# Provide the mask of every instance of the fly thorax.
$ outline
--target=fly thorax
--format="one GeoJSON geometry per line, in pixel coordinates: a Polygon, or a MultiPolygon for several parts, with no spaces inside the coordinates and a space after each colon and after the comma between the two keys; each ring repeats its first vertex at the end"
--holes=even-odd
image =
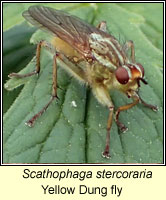
{"type": "Polygon", "coordinates": [[[106,53],[110,50],[109,49],[106,42],[105,42],[103,37],[101,35],[94,33],[93,32],[90,36],[89,41],[90,49],[91,47],[92,51],[94,51],[99,54],[108,54],[106,53]],[[103,38],[103,40],[100,39],[103,38]]]}
{"type": "Polygon", "coordinates": [[[106,37],[102,35],[96,33],[92,33],[89,38],[89,44],[91,49],[92,55],[94,58],[96,60],[101,64],[106,67],[110,68],[110,70],[114,71],[117,67],[116,63],[120,64],[119,63],[122,58],[121,55],[119,59],[118,54],[118,49],[117,51],[116,47],[111,40],[111,38],[106,37]]]}

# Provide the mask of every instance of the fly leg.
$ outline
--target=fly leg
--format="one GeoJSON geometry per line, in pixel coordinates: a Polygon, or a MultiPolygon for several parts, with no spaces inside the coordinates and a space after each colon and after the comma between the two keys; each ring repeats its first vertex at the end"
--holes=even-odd
{"type": "Polygon", "coordinates": [[[47,104],[36,114],[30,119],[26,122],[26,126],[27,125],[30,127],[32,127],[37,119],[46,111],[49,106],[53,101],[54,100],[57,98],[58,98],[57,95],[57,67],[56,60],[59,55],[60,54],[56,53],[53,58],[53,66],[52,81],[52,94],[51,98],[47,104]]]}
{"type": "Polygon", "coordinates": [[[142,99],[138,94],[139,98],[140,103],[141,103],[145,106],[153,110],[154,111],[158,111],[158,107],[154,105],[146,103],[143,99],[142,101],[142,99]]]}
{"type": "Polygon", "coordinates": [[[130,48],[131,50],[131,59],[132,63],[135,63],[135,50],[133,41],[130,40],[126,42],[123,47],[123,49],[126,53],[130,48]]]}
{"type": "Polygon", "coordinates": [[[40,41],[37,46],[36,53],[36,70],[32,72],[25,74],[12,73],[7,76],[10,78],[14,77],[18,78],[22,78],[31,76],[37,74],[39,74],[40,70],[40,59],[41,51],[41,47],[44,47],[42,46],[46,47],[51,46],[45,41],[40,41]]]}
{"type": "Polygon", "coordinates": [[[107,131],[106,138],[105,149],[103,153],[102,152],[103,157],[110,158],[110,152],[109,154],[110,150],[109,151],[110,147],[110,131],[112,126],[113,116],[114,107],[112,106],[113,107],[109,107],[109,114],[107,122],[107,131]]]}
{"type": "Polygon", "coordinates": [[[97,26],[97,28],[103,31],[103,32],[107,32],[107,28],[106,21],[101,21],[97,26]]]}
{"type": "Polygon", "coordinates": [[[58,98],[57,95],[57,67],[56,60],[59,55],[59,53],[57,53],[55,54],[55,48],[49,43],[45,41],[40,41],[38,45],[37,44],[36,55],[36,70],[32,72],[25,74],[12,73],[10,74],[9,75],[10,78],[14,77],[21,78],[28,77],[37,74],[39,74],[40,70],[40,63],[41,51],[41,47],[44,47],[48,49],[54,53],[53,62],[53,67],[52,86],[52,94],[51,98],[47,104],[36,114],[29,120],[25,123],[30,127],[32,127],[37,119],[45,112],[54,99],[58,98]]]}
{"type": "Polygon", "coordinates": [[[119,115],[121,111],[127,110],[131,108],[137,104],[139,103],[139,98],[137,97],[136,96],[133,102],[133,103],[128,104],[123,106],[120,106],[117,110],[115,116],[115,120],[117,124],[117,125],[120,129],[123,133],[124,132],[128,130],[128,129],[124,124],[119,121],[119,115]]]}
{"type": "MultiPolygon", "coordinates": [[[[43,109],[36,114],[29,120],[25,123],[30,127],[32,127],[33,126],[35,121],[44,113],[52,102],[53,100],[57,98],[57,70],[56,59],[59,55],[57,52],[54,56],[53,67],[53,76],[52,81],[53,79],[52,92],[52,96],[50,100],[43,108],[43,109]]],[[[40,41],[38,45],[37,44],[36,55],[36,70],[32,72],[25,74],[12,73],[10,74],[9,75],[10,78],[14,77],[19,78],[23,78],[31,76],[37,74],[39,74],[40,70],[40,63],[41,47],[45,47],[49,49],[50,50],[54,51],[55,54],[55,49],[51,44],[46,42],[47,41],[40,41]]]]}
{"type": "Polygon", "coordinates": [[[30,127],[32,127],[37,119],[46,111],[49,106],[57,97],[57,59],[63,67],[69,71],[77,78],[81,81],[84,82],[86,82],[86,78],[85,73],[82,69],[79,63],[74,63],[70,62],[68,58],[62,53],[58,52],[56,52],[56,47],[52,45],[52,44],[45,41],[41,41],[37,46],[36,55],[36,70],[32,72],[25,74],[12,73],[8,75],[11,79],[13,77],[22,78],[31,76],[35,74],[39,74],[40,70],[40,61],[41,51],[41,47],[44,47],[54,54],[53,60],[53,64],[52,83],[52,94],[51,98],[45,106],[36,114],[30,119],[26,122],[26,126],[27,125],[30,127]]]}
{"type": "Polygon", "coordinates": [[[105,146],[104,153],[103,151],[102,156],[106,158],[110,158],[110,132],[112,125],[113,118],[114,106],[112,102],[110,97],[109,92],[105,87],[97,86],[97,84],[94,88],[92,85],[92,90],[95,96],[99,102],[108,107],[109,111],[109,114],[107,122],[107,130],[105,146]]]}
{"type": "Polygon", "coordinates": [[[127,127],[125,127],[125,125],[119,121],[119,115],[121,111],[127,110],[131,108],[136,105],[136,104],[141,103],[145,106],[153,110],[153,111],[157,111],[158,109],[158,107],[150,104],[148,104],[144,101],[142,99],[137,92],[133,91],[131,91],[127,93],[127,95],[130,99],[131,96],[133,100],[133,103],[132,103],[119,107],[116,112],[115,116],[115,120],[118,126],[122,132],[123,132],[127,131],[127,127]]]}

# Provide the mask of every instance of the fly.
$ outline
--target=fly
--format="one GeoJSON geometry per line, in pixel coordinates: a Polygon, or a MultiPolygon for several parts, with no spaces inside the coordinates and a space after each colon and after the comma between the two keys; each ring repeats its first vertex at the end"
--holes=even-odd
{"type": "Polygon", "coordinates": [[[115,122],[122,132],[126,131],[127,127],[123,123],[119,121],[119,116],[120,112],[131,108],[137,104],[141,103],[152,110],[157,111],[157,106],[151,105],[142,100],[138,92],[141,80],[145,85],[147,83],[144,77],[144,70],[143,66],[135,61],[135,54],[134,43],[131,41],[127,41],[122,47],[116,38],[109,34],[107,32],[106,22],[102,21],[97,27],[95,27],[83,21],[82,20],[63,11],[53,9],[48,7],[40,6],[30,6],[27,11],[23,12],[23,17],[33,25],[41,29],[49,31],[54,35],[53,39],[50,44],[46,41],[40,41],[37,46],[36,55],[36,70],[30,73],[22,75],[21,74],[13,73],[9,74],[9,77],[16,77],[21,78],[31,76],[40,72],[40,51],[42,47],[50,48],[54,55],[53,59],[52,94],[50,101],[36,114],[25,123],[29,126],[32,127],[37,119],[46,111],[49,106],[57,97],[57,67],[56,60],[58,59],[63,62],[66,70],[73,75],[76,79],[89,86],[92,90],[94,95],[100,103],[108,108],[109,112],[107,123],[107,129],[105,149],[102,155],[108,159],[110,156],[110,132],[113,120],[114,106],[109,93],[110,89],[116,89],[127,95],[128,98],[132,98],[133,102],[129,104],[121,106],[115,111],[115,122]],[[127,57],[127,50],[131,50],[131,56],[127,57]]]}

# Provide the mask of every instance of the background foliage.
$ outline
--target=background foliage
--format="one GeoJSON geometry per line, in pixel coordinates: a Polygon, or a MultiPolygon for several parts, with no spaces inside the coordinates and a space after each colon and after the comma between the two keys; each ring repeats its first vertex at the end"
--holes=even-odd
{"type": "MultiPolygon", "coordinates": [[[[162,115],[163,95],[163,77],[162,73],[163,63],[163,53],[162,55],[163,43],[162,37],[163,29],[163,7],[162,3],[107,3],[100,4],[79,3],[52,3],[44,5],[58,9],[63,9],[73,14],[78,16],[88,22],[96,25],[103,20],[107,21],[108,30],[112,34],[122,43],[127,40],[133,40],[135,45],[136,55],[136,60],[143,64],[149,85],[141,85],[140,93],[143,99],[149,103],[158,105],[159,111],[156,113],[140,105],[136,106],[130,110],[121,113],[120,120],[130,129],[125,133],[120,133],[114,121],[111,133],[111,153],[112,157],[109,159],[102,158],[101,153],[105,146],[106,125],[108,114],[108,110],[98,103],[89,89],[79,83],[59,67],[58,70],[58,85],[62,88],[58,90],[59,101],[53,103],[37,122],[33,128],[26,127],[24,123],[32,116],[41,109],[50,98],[51,90],[52,57],[46,50],[42,50],[41,71],[40,75],[23,79],[12,79],[6,82],[8,73],[19,71],[21,67],[25,67],[20,73],[31,72],[35,67],[35,58],[32,58],[35,51],[35,45],[30,45],[29,40],[33,43],[38,42],[45,34],[26,24],[24,19],[21,14],[25,10],[34,3],[3,3],[3,10],[4,18],[3,25],[4,30],[3,69],[5,86],[10,92],[4,90],[3,97],[4,122],[3,141],[3,162],[6,163],[163,163],[163,119],[162,115]],[[25,85],[18,88],[21,84],[25,85]]],[[[111,96],[116,108],[131,101],[125,96],[117,91],[112,91],[111,96]]]]}

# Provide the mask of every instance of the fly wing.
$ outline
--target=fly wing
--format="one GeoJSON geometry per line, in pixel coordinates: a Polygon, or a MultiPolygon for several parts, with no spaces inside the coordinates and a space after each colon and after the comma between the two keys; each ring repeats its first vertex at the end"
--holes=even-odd
{"type": "Polygon", "coordinates": [[[51,8],[40,6],[30,6],[28,10],[23,13],[23,17],[28,20],[31,24],[38,27],[38,28],[46,30],[53,33],[54,34],[58,37],[66,42],[74,48],[82,55],[86,57],[87,57],[91,56],[91,52],[90,50],[88,37],[91,33],[96,32],[101,32],[101,31],[78,18],[67,13],[63,11],[57,10],[51,8]]]}

